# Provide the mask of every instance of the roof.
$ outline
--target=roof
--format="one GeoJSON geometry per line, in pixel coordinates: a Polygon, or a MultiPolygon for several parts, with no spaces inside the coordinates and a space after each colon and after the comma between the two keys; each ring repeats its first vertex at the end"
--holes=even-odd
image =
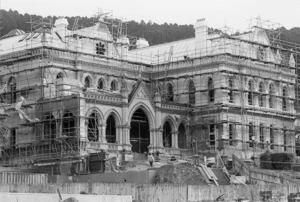
{"type": "Polygon", "coordinates": [[[23,35],[25,32],[23,30],[17,29],[13,29],[15,30],[12,30],[8,33],[5,35],[0,38],[2,39],[7,38],[15,36],[23,35]]]}
{"type": "Polygon", "coordinates": [[[136,49],[129,51],[128,59],[133,60],[137,62],[145,62],[145,61],[150,64],[150,63],[163,62],[168,62],[173,60],[177,60],[179,58],[184,58],[185,55],[187,57],[193,54],[195,50],[195,38],[189,38],[191,39],[186,39],[167,43],[156,45],[138,49],[136,49]]]}

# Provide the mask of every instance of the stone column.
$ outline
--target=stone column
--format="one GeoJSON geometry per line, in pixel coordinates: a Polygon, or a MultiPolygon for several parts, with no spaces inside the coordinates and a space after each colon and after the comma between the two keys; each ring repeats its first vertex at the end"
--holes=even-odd
{"type": "Polygon", "coordinates": [[[118,125],[120,126],[116,126],[116,143],[118,144],[122,144],[123,140],[122,142],[122,126],[118,125]]]}
{"type": "Polygon", "coordinates": [[[99,128],[100,133],[99,142],[106,143],[107,142],[106,139],[106,124],[101,124],[100,123],[99,128]]]}
{"type": "Polygon", "coordinates": [[[80,117],[79,122],[79,129],[80,137],[80,141],[87,141],[87,121],[86,123],[85,118],[80,117]]]}
{"type": "Polygon", "coordinates": [[[174,131],[173,133],[172,131],[172,147],[174,148],[178,148],[178,131],[174,131]]]}
{"type": "Polygon", "coordinates": [[[122,144],[129,145],[130,145],[130,126],[126,125],[124,126],[123,127],[122,140],[122,144]]]}
{"type": "Polygon", "coordinates": [[[163,129],[159,128],[157,129],[156,130],[156,146],[159,147],[163,147],[163,129]]]}

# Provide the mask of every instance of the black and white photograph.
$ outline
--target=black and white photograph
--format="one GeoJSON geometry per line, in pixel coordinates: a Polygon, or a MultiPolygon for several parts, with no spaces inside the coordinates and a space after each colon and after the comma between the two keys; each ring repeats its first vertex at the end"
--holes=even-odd
{"type": "Polygon", "coordinates": [[[83,0],[0,0],[0,202],[218,202],[300,202],[300,0],[83,0]]]}

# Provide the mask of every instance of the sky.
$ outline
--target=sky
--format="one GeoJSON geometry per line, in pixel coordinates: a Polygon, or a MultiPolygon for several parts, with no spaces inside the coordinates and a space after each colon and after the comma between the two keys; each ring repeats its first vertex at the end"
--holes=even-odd
{"type": "Polygon", "coordinates": [[[238,30],[245,31],[257,22],[253,19],[260,17],[263,21],[263,26],[270,26],[269,28],[280,25],[289,29],[295,27],[300,27],[300,0],[209,0],[0,0],[1,9],[10,10],[8,9],[16,10],[23,15],[24,13],[46,16],[86,16],[91,17],[101,9],[113,12],[113,15],[124,20],[134,20],[139,22],[143,20],[146,22],[151,21],[160,24],[166,23],[189,24],[194,24],[198,18],[205,18],[208,26],[216,28],[222,28],[227,27],[236,31],[238,30]]]}

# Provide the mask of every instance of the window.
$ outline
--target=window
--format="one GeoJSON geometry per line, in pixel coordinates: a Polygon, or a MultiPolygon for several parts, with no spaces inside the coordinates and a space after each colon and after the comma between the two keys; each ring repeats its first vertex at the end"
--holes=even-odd
{"type": "Polygon", "coordinates": [[[105,44],[103,42],[100,42],[96,43],[96,54],[103,55],[105,55],[106,49],[105,44]]]}
{"type": "Polygon", "coordinates": [[[99,140],[99,130],[98,126],[99,127],[98,123],[99,123],[98,117],[96,112],[95,112],[91,114],[89,118],[88,116],[88,141],[92,141],[95,142],[99,140]]]}
{"type": "Polygon", "coordinates": [[[262,107],[264,106],[264,97],[263,93],[264,89],[263,86],[263,82],[260,82],[259,87],[259,94],[258,99],[259,97],[259,106],[262,107]]]}
{"type": "Polygon", "coordinates": [[[98,80],[98,85],[97,86],[98,90],[102,90],[104,87],[103,80],[101,79],[98,80]]]}
{"type": "Polygon", "coordinates": [[[169,122],[168,121],[166,122],[165,123],[163,127],[163,146],[166,147],[172,147],[172,130],[169,122]]]}
{"type": "Polygon", "coordinates": [[[265,55],[264,50],[264,48],[260,46],[259,46],[257,50],[257,59],[260,60],[264,60],[265,55]]]}
{"type": "Polygon", "coordinates": [[[117,89],[117,83],[114,79],[111,83],[110,90],[112,91],[116,91],[117,89]]]}
{"type": "Polygon", "coordinates": [[[10,146],[14,148],[16,147],[16,129],[14,128],[10,130],[10,146]]]}
{"type": "Polygon", "coordinates": [[[248,83],[248,105],[253,105],[253,82],[251,79],[248,83]]]}
{"type": "Polygon", "coordinates": [[[169,83],[167,86],[167,94],[166,101],[171,101],[172,103],[173,99],[173,86],[169,83]]]}
{"type": "Polygon", "coordinates": [[[274,108],[275,107],[274,105],[275,95],[274,97],[275,89],[273,84],[270,84],[269,89],[269,106],[270,108],[274,108]]]}
{"type": "Polygon", "coordinates": [[[210,124],[209,127],[209,136],[210,146],[215,146],[215,125],[214,124],[210,124]]]}
{"type": "Polygon", "coordinates": [[[9,103],[13,103],[16,102],[17,95],[16,88],[16,79],[14,77],[10,77],[8,81],[8,87],[7,85],[8,91],[8,99],[9,103]]]}
{"type": "Polygon", "coordinates": [[[214,101],[214,85],[213,80],[214,79],[210,78],[208,80],[208,101],[209,103],[213,103],[214,101]]]}
{"type": "Polygon", "coordinates": [[[229,90],[229,102],[232,103],[234,102],[234,98],[233,95],[234,97],[233,90],[233,86],[234,88],[233,82],[233,78],[229,78],[229,84],[228,82],[229,90]]]}
{"type": "Polygon", "coordinates": [[[270,149],[274,149],[274,130],[273,125],[270,125],[270,142],[271,146],[270,144],[270,149]]]}
{"type": "Polygon", "coordinates": [[[107,120],[106,131],[106,139],[108,143],[115,143],[116,141],[116,125],[115,120],[113,116],[114,115],[110,115],[107,120]]]}
{"type": "Polygon", "coordinates": [[[64,76],[62,72],[61,72],[57,74],[56,79],[62,79],[64,76]]]}
{"type": "Polygon", "coordinates": [[[283,136],[283,141],[284,147],[284,151],[287,151],[287,131],[284,127],[283,136]]]}
{"type": "Polygon", "coordinates": [[[62,121],[62,135],[65,137],[74,137],[76,136],[75,119],[74,115],[70,112],[67,111],[64,115],[62,121]]]}
{"type": "Polygon", "coordinates": [[[195,104],[195,88],[194,83],[195,82],[191,81],[189,83],[189,104],[195,104]]]}
{"type": "Polygon", "coordinates": [[[259,134],[260,138],[261,148],[264,149],[264,128],[262,124],[260,124],[259,129],[259,134]]]}
{"type": "Polygon", "coordinates": [[[286,87],[284,87],[282,93],[282,109],[283,111],[287,111],[287,91],[286,87]]]}
{"type": "Polygon", "coordinates": [[[44,139],[47,140],[54,140],[56,137],[56,123],[55,119],[53,115],[48,115],[46,118],[45,122],[44,123],[44,139]]]}
{"type": "Polygon", "coordinates": [[[233,124],[229,124],[229,145],[233,145],[234,133],[234,125],[233,124]]]}
{"type": "Polygon", "coordinates": [[[89,77],[87,76],[84,81],[84,87],[87,88],[91,87],[91,82],[89,77]]]}
{"type": "Polygon", "coordinates": [[[252,123],[249,123],[248,130],[249,139],[250,143],[249,142],[249,147],[253,147],[253,142],[254,138],[253,140],[254,134],[254,128],[252,123]]]}

